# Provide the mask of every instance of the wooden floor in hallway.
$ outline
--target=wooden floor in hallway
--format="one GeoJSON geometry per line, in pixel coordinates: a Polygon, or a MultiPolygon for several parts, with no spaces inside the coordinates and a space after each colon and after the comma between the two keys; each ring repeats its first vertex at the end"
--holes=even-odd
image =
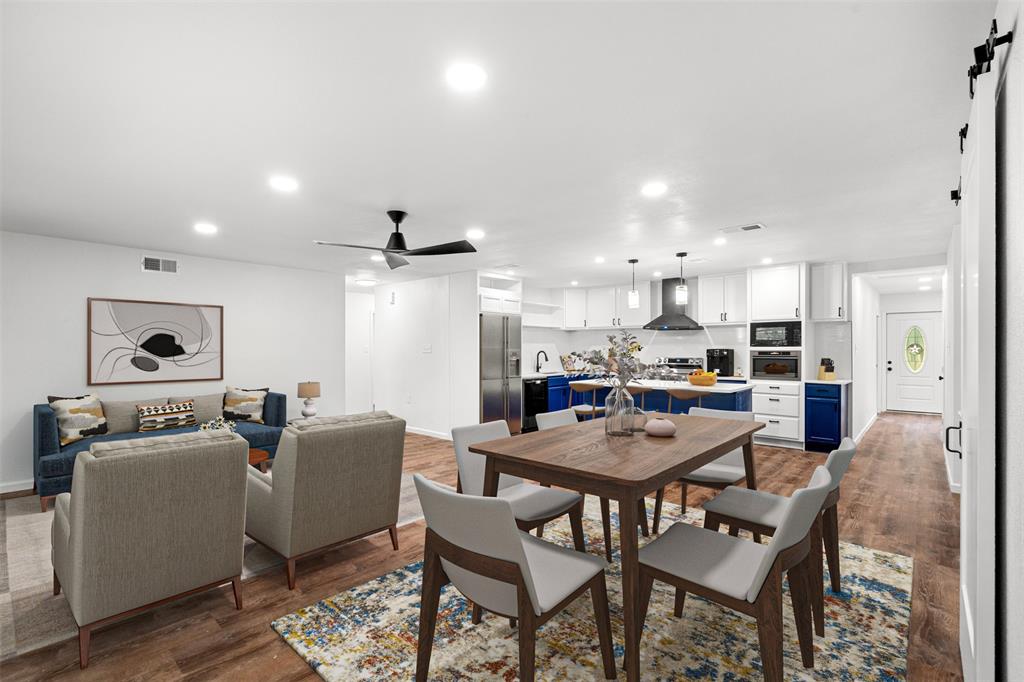
{"type": "MultiPolygon", "coordinates": [[[[250,679],[273,680],[317,679],[316,675],[269,626],[270,620],[420,559],[424,526],[421,521],[399,529],[400,551],[392,551],[386,533],[298,563],[298,587],[287,591],[283,571],[271,571],[244,582],[245,609],[235,611],[229,588],[207,592],[168,605],[93,633],[90,667],[79,671],[77,639],[68,640],[0,664],[0,676],[5,680],[68,678],[95,679],[250,679]]],[[[959,499],[948,490],[943,459],[939,416],[883,413],[865,436],[843,483],[840,504],[840,537],[846,541],[915,558],[907,674],[910,680],[960,679],[958,619],[959,499]]],[[[761,446],[756,448],[759,488],[787,495],[807,481],[814,466],[824,460],[821,455],[761,446]]],[[[451,443],[410,433],[406,438],[405,469],[454,486],[456,471],[451,443]]],[[[712,493],[691,487],[689,505],[700,505],[712,493]]],[[[679,502],[677,488],[668,490],[668,501],[679,502]]]]}

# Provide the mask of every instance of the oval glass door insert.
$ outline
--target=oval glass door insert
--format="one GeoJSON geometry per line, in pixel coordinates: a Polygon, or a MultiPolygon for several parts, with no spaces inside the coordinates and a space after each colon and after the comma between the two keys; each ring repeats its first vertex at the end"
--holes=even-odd
{"type": "Polygon", "coordinates": [[[904,359],[907,369],[912,373],[918,373],[924,368],[926,353],[926,344],[923,330],[919,327],[913,324],[908,330],[905,338],[904,349],[904,359]]]}

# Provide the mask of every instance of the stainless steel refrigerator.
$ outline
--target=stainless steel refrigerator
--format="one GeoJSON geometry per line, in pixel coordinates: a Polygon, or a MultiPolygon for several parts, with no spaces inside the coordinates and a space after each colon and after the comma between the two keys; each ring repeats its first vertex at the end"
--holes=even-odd
{"type": "Polygon", "coordinates": [[[505,419],[508,424],[511,433],[520,433],[522,425],[522,400],[523,392],[521,372],[521,317],[517,315],[507,315],[483,312],[480,316],[480,338],[481,360],[480,364],[481,404],[481,423],[505,419]]]}

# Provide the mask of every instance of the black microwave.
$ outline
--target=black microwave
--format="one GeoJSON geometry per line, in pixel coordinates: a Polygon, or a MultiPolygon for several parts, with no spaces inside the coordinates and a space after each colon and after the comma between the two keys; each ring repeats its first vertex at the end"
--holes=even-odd
{"type": "Polygon", "coordinates": [[[749,343],[751,347],[801,347],[802,341],[801,321],[790,321],[788,322],[773,322],[751,323],[749,343]]]}

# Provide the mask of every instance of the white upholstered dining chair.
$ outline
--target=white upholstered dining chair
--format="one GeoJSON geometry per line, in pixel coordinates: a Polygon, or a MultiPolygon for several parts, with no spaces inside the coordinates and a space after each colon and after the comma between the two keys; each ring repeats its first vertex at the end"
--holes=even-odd
{"type": "Polygon", "coordinates": [[[534,680],[536,633],[540,626],[589,590],[593,601],[605,677],[612,680],[616,678],[603,560],[595,556],[570,550],[534,537],[519,529],[509,500],[456,493],[416,474],[414,478],[427,526],[424,548],[423,579],[416,679],[424,682],[428,676],[441,588],[449,582],[476,606],[509,618],[511,626],[519,628],[520,680],[534,680]]]}

